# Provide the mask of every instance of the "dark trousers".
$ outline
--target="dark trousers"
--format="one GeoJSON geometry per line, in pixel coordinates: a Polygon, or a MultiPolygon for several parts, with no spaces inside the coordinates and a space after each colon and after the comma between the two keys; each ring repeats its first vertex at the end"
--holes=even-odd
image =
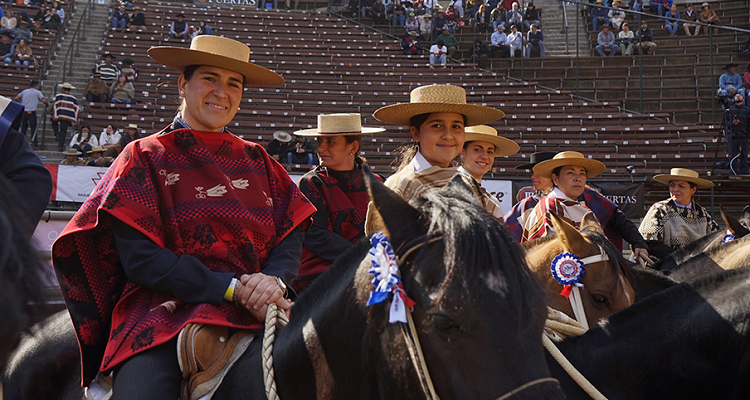
{"type": "Polygon", "coordinates": [[[730,158],[731,166],[735,173],[739,175],[748,175],[748,163],[747,159],[748,155],[749,139],[748,137],[741,137],[731,134],[727,136],[728,147],[730,158]],[[732,159],[739,154],[737,162],[732,159]]]}
{"type": "Polygon", "coordinates": [[[97,102],[95,101],[102,102],[106,102],[106,95],[103,93],[97,94],[99,95],[95,95],[91,92],[88,92],[86,95],[87,100],[91,102],[97,102]]]}
{"type": "Polygon", "coordinates": [[[53,120],[52,123],[53,132],[54,132],[58,139],[58,150],[61,151],[65,150],[67,132],[68,128],[71,124],[71,122],[63,120],[53,120]]]}
{"type": "Polygon", "coordinates": [[[21,126],[21,133],[26,137],[26,132],[28,128],[32,129],[30,138],[34,146],[38,146],[37,131],[37,116],[35,111],[30,113],[24,111],[21,126]]]}
{"type": "Polygon", "coordinates": [[[176,338],[167,342],[135,355],[131,357],[114,369],[113,394],[111,400],[149,400],[178,399],[180,395],[182,376],[177,359],[176,346],[176,338]]]}

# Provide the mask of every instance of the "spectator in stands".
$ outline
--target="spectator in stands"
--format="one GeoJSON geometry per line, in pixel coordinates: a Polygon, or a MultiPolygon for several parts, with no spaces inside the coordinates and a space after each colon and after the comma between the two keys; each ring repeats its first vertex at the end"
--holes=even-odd
{"type": "Polygon", "coordinates": [[[464,13],[463,0],[454,0],[453,3],[453,7],[457,12],[460,20],[464,18],[464,13]]]}
{"type": "Polygon", "coordinates": [[[730,160],[729,165],[730,169],[737,175],[748,175],[748,149],[750,133],[750,108],[744,104],[744,96],[738,93],[734,97],[734,103],[725,115],[725,122],[728,152],[730,160]],[[737,158],[737,163],[732,161],[737,158]]]}
{"type": "Polygon", "coordinates": [[[523,44],[523,38],[521,32],[519,32],[516,25],[511,25],[511,33],[507,35],[506,43],[505,44],[509,47],[510,57],[513,58],[516,50],[523,52],[522,48],[523,44]]]}
{"type": "Polygon", "coordinates": [[[83,91],[83,96],[90,102],[98,102],[102,103],[108,101],[109,91],[109,86],[105,82],[101,80],[101,74],[97,72],[93,74],[92,78],[87,84],[83,91]]]}
{"type": "Polygon", "coordinates": [[[648,28],[648,24],[646,20],[641,20],[641,27],[635,35],[636,37],[636,47],[641,55],[643,53],[643,49],[645,46],[647,54],[653,55],[657,44],[653,42],[653,35],[652,30],[648,28]]]}
{"type": "Polygon", "coordinates": [[[138,129],[138,126],[135,124],[128,124],[127,129],[127,134],[122,135],[121,139],[119,143],[120,149],[124,149],[129,143],[135,140],[139,139],[143,137],[138,129]]]}
{"type": "Polygon", "coordinates": [[[437,37],[438,40],[442,38],[443,43],[447,48],[447,58],[452,58],[458,48],[458,42],[454,35],[450,32],[447,26],[443,26],[442,34],[437,37]]]}
{"type": "Polygon", "coordinates": [[[747,69],[743,76],[743,80],[745,92],[746,95],[750,90],[750,64],[748,64],[747,69]]]}
{"type": "Polygon", "coordinates": [[[529,2],[523,16],[523,23],[527,31],[531,29],[531,25],[535,25],[539,28],[541,24],[539,12],[536,8],[533,2],[529,2]]]}
{"type": "Polygon", "coordinates": [[[517,2],[513,2],[511,10],[507,14],[507,25],[514,25],[520,27],[523,22],[523,15],[519,8],[519,4],[517,2]]]}
{"type": "Polygon", "coordinates": [[[18,28],[14,31],[14,35],[13,44],[16,45],[21,41],[19,40],[24,40],[28,43],[32,41],[33,34],[29,28],[29,24],[25,19],[20,19],[18,28]]]}
{"type": "Polygon", "coordinates": [[[498,51],[500,52],[500,57],[505,58],[509,56],[509,48],[506,44],[507,36],[504,32],[504,27],[501,25],[499,25],[496,30],[491,36],[491,43],[490,47],[491,53],[491,57],[495,57],[498,51]]]}
{"type": "Polygon", "coordinates": [[[99,142],[100,146],[104,149],[104,155],[114,158],[118,155],[121,149],[119,145],[121,139],[121,135],[119,131],[110,123],[99,135],[99,142]]]}
{"type": "Polygon", "coordinates": [[[21,39],[15,48],[13,59],[14,64],[18,65],[22,65],[26,66],[34,64],[33,52],[30,46],[28,46],[25,39],[21,39]]]}
{"type": "Polygon", "coordinates": [[[430,69],[434,69],[434,65],[439,64],[441,65],[443,69],[446,68],[446,60],[447,48],[444,44],[442,38],[438,38],[438,40],[431,46],[430,51],[430,69]]]}
{"type": "Polygon", "coordinates": [[[290,145],[293,138],[290,134],[284,131],[275,131],[273,134],[273,138],[266,147],[266,150],[271,157],[280,162],[287,162],[287,155],[290,150],[290,145]]]}
{"type": "MultiPolygon", "coordinates": [[[[665,20],[664,25],[665,29],[670,33],[670,37],[676,36],[680,24],[678,21],[670,20],[665,20]]],[[[670,9],[665,15],[665,17],[670,18],[681,19],[681,14],[677,10],[677,6],[673,4],[670,9]]]]}
{"type": "Polygon", "coordinates": [[[62,153],[67,157],[60,163],[63,165],[85,165],[86,161],[79,159],[82,154],[81,152],[75,149],[68,149],[62,153]]]}
{"type": "Polygon", "coordinates": [[[483,176],[492,170],[495,157],[502,157],[512,155],[517,153],[519,149],[518,144],[511,140],[498,135],[495,129],[486,125],[465,127],[465,141],[460,155],[462,162],[459,171],[472,177],[477,184],[481,189],[481,193],[486,203],[493,203],[493,216],[502,221],[503,213],[502,206],[497,198],[486,191],[481,185],[483,176]]]}
{"type": "Polygon", "coordinates": [[[98,138],[93,134],[91,132],[90,126],[87,124],[82,124],[80,128],[80,133],[75,133],[72,138],[69,144],[69,149],[75,149],[82,153],[84,159],[89,157],[93,147],[99,147],[98,138]]]}
{"type": "MultiPolygon", "coordinates": [[[[291,4],[291,0],[286,0],[285,5],[287,10],[292,8],[291,4]]],[[[293,9],[297,9],[299,4],[299,0],[294,0],[294,4],[293,9]]]]}
{"type": "Polygon", "coordinates": [[[54,8],[49,8],[45,10],[45,13],[41,21],[39,28],[53,30],[57,30],[62,22],[59,15],[54,8]]]}
{"type": "Polygon", "coordinates": [[[15,47],[11,40],[11,36],[9,32],[0,33],[0,60],[8,64],[12,63],[12,59],[15,51],[15,47]]]}
{"type": "Polygon", "coordinates": [[[5,14],[0,20],[0,34],[4,33],[13,34],[18,25],[18,19],[14,16],[13,11],[9,8],[5,14]]]}
{"type": "MultiPolygon", "coordinates": [[[[420,24],[418,20],[415,16],[413,12],[409,14],[409,18],[404,21],[403,25],[405,28],[407,33],[413,31],[421,32],[420,31],[420,24]]],[[[395,25],[396,17],[398,16],[394,15],[394,26],[401,26],[399,25],[395,25]]]]}
{"type": "Polygon", "coordinates": [[[386,15],[385,6],[381,0],[376,0],[371,9],[371,16],[375,24],[381,25],[385,24],[387,19],[386,15]]]}
{"type": "Polygon", "coordinates": [[[169,33],[169,37],[172,39],[181,39],[183,40],[188,39],[188,24],[184,20],[184,14],[179,13],[175,16],[177,20],[172,22],[170,26],[169,33]]]}
{"type": "Polygon", "coordinates": [[[653,204],[640,224],[639,230],[649,247],[650,252],[656,257],[664,258],[674,251],[710,233],[718,231],[719,227],[705,208],[697,204],[692,198],[698,188],[709,188],[714,186],[713,182],[700,178],[697,172],[683,168],[672,168],[669,174],[662,174],[654,176],[654,181],[669,185],[670,198],[653,204]]]}
{"type": "Polygon", "coordinates": [[[435,15],[436,15],[432,22],[432,39],[436,41],[443,31],[443,27],[447,27],[447,21],[444,15],[444,11],[440,8],[435,15]]]}
{"type": "Polygon", "coordinates": [[[401,44],[405,55],[422,55],[422,48],[421,44],[418,39],[419,34],[415,31],[411,31],[408,35],[406,35],[401,44]]]}
{"type": "Polygon", "coordinates": [[[630,0],[627,7],[634,11],[642,12],[643,10],[643,0],[630,0]]]}
{"type": "MultiPolygon", "coordinates": [[[[705,24],[712,25],[718,24],[720,20],[716,12],[710,8],[709,2],[704,2],[702,5],[702,10],[703,10],[699,16],[700,21],[705,24]]],[[[704,33],[707,34],[709,33],[709,27],[704,25],[704,33]]],[[[714,28],[714,34],[718,34],[718,28],[714,28]]]]}
{"type": "Polygon", "coordinates": [[[505,29],[507,16],[507,12],[500,4],[491,11],[491,20],[493,28],[493,31],[496,31],[499,26],[502,26],[504,31],[505,29]]]}
{"type": "Polygon", "coordinates": [[[313,165],[314,160],[313,156],[316,151],[312,142],[304,136],[296,136],[296,141],[290,145],[290,150],[287,154],[287,162],[290,164],[302,164],[313,165]]]}
{"type": "Polygon", "coordinates": [[[453,6],[449,6],[447,11],[445,13],[445,17],[448,25],[451,31],[454,31],[459,28],[459,17],[458,13],[453,6]]]}
{"type": "MultiPolygon", "coordinates": [[[[600,26],[604,25],[609,24],[608,10],[601,7],[597,7],[595,6],[591,8],[590,14],[592,19],[593,29],[594,31],[598,31],[600,26]]],[[[603,4],[603,0],[596,0],[596,4],[600,5],[603,4]]]]}
{"type": "Polygon", "coordinates": [[[134,61],[130,58],[125,58],[122,63],[122,67],[119,74],[126,76],[129,82],[134,83],[138,75],[138,69],[134,65],[134,61]]]}
{"type": "MultiPolygon", "coordinates": [[[[684,20],[692,22],[700,21],[700,17],[698,13],[695,12],[692,8],[692,4],[688,3],[685,6],[686,10],[684,14],[682,14],[684,20]]],[[[698,35],[700,31],[700,25],[693,23],[689,23],[687,22],[682,25],[687,36],[698,35]],[[690,30],[694,27],[694,32],[692,35],[690,30]]]]}
{"type": "Polygon", "coordinates": [[[104,61],[100,64],[94,66],[92,73],[99,73],[102,81],[110,85],[116,81],[118,77],[119,73],[119,68],[112,62],[116,57],[108,52],[101,56],[104,61]]]}
{"type": "Polygon", "coordinates": [[[486,66],[488,57],[490,53],[490,50],[486,43],[484,43],[478,38],[476,38],[473,46],[470,52],[472,62],[477,63],[480,69],[484,69],[486,66]]]}
{"type": "Polygon", "coordinates": [[[432,37],[433,29],[432,31],[431,14],[425,14],[421,23],[420,22],[419,31],[424,41],[431,41],[433,36],[432,37]]]}
{"type": "Polygon", "coordinates": [[[65,12],[60,2],[59,1],[55,1],[52,6],[52,10],[59,16],[59,21],[61,25],[64,22],[65,18],[65,12]]]}
{"type": "Polygon", "coordinates": [[[622,31],[619,32],[618,36],[620,43],[619,47],[622,54],[627,56],[628,55],[632,55],[635,40],[633,32],[630,29],[629,24],[626,22],[621,25],[622,31]]]}
{"type": "Polygon", "coordinates": [[[90,166],[101,167],[110,167],[114,159],[103,155],[104,149],[98,146],[91,149],[91,156],[87,159],[86,165],[90,166]]]}
{"type": "Polygon", "coordinates": [[[51,104],[51,109],[52,127],[56,137],[58,138],[58,151],[63,151],[66,143],[67,131],[71,125],[77,123],[80,110],[78,104],[77,98],[70,93],[71,89],[76,89],[71,83],[66,82],[60,85],[61,91],[57,93],[51,104]]]}
{"type": "Polygon", "coordinates": [[[485,4],[481,4],[478,10],[475,15],[475,22],[476,28],[479,33],[486,33],[491,25],[491,12],[485,4]]]}
{"type": "Polygon", "coordinates": [[[660,17],[664,15],[665,9],[669,9],[672,6],[673,2],[672,0],[649,0],[649,8],[652,14],[658,14],[660,17]]]}
{"type": "Polygon", "coordinates": [[[14,99],[16,101],[21,103],[24,107],[23,116],[19,132],[25,136],[28,128],[30,128],[31,132],[31,141],[34,149],[38,149],[37,128],[37,113],[38,103],[41,102],[46,105],[48,104],[41,91],[39,91],[39,81],[34,79],[29,82],[29,87],[20,92],[14,99]]]}
{"type": "MultiPolygon", "coordinates": [[[[395,3],[393,5],[392,16],[392,20],[393,26],[397,27],[402,26],[406,26],[406,21],[405,8],[401,1],[402,0],[395,0],[395,3]]],[[[415,18],[411,18],[415,15],[412,11],[409,15],[412,28],[406,27],[406,31],[415,30],[419,31],[419,23],[415,18]]]]}
{"type": "Polygon", "coordinates": [[[540,53],[540,57],[545,57],[545,49],[544,36],[542,31],[537,28],[539,27],[535,24],[531,24],[529,33],[527,31],[525,56],[528,58],[530,57],[532,49],[539,49],[540,53]]]}
{"type": "Polygon", "coordinates": [[[737,64],[730,63],[725,66],[726,72],[720,76],[719,83],[719,95],[722,97],[734,97],[737,93],[741,94],[744,99],[745,93],[743,86],[743,79],[736,71],[737,64]]]}
{"type": "Polygon", "coordinates": [[[593,212],[608,239],[620,249],[622,239],[630,243],[637,258],[640,253],[648,257],[648,246],[635,225],[616,205],[594,191],[587,191],[586,184],[587,180],[600,174],[605,170],[605,165],[597,160],[586,158],[581,153],[573,151],[566,151],[556,154],[552,159],[538,163],[532,168],[536,174],[552,180],[554,188],[550,193],[539,201],[523,223],[522,242],[546,236],[554,232],[549,213],[554,212],[562,219],[578,228],[585,214],[589,212],[593,212]]]}
{"type": "Polygon", "coordinates": [[[619,31],[623,22],[624,22],[626,17],[626,13],[619,9],[620,2],[619,1],[612,4],[613,9],[608,11],[608,17],[612,26],[615,31],[619,31]]]}
{"type": "Polygon", "coordinates": [[[201,20],[195,28],[193,34],[190,36],[193,38],[197,36],[204,35],[213,35],[213,31],[212,29],[205,21],[201,20]]]}
{"type": "Polygon", "coordinates": [[[371,17],[372,4],[373,5],[374,4],[373,0],[360,0],[361,4],[360,15],[362,18],[371,17]]]}
{"type": "Polygon", "coordinates": [[[604,57],[606,56],[605,52],[609,50],[609,57],[615,56],[619,47],[615,42],[615,38],[613,33],[609,30],[609,25],[602,25],[602,31],[598,34],[597,41],[598,45],[594,48],[599,54],[600,56],[604,57]]]}
{"type": "Polygon", "coordinates": [[[109,95],[111,104],[130,104],[135,102],[135,90],[133,85],[124,74],[121,74],[115,82],[110,87],[109,95]]]}
{"type": "Polygon", "coordinates": [[[144,13],[141,10],[139,6],[136,6],[133,13],[130,16],[129,22],[131,27],[136,27],[140,29],[146,25],[146,21],[144,13]]]}

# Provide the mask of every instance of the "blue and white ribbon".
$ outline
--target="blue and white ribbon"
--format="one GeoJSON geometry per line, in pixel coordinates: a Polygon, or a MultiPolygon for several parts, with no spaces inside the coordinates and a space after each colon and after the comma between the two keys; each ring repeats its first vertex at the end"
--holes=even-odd
{"type": "Polygon", "coordinates": [[[396,256],[390,243],[385,235],[381,233],[376,233],[371,239],[371,247],[370,251],[372,266],[369,270],[370,274],[374,275],[372,282],[374,287],[370,294],[367,305],[377,304],[389,299],[391,300],[389,319],[389,323],[402,322],[406,323],[406,308],[411,309],[414,304],[413,300],[409,299],[403,289],[403,285],[400,278],[400,274],[396,256]]]}
{"type": "Polygon", "coordinates": [[[734,235],[730,233],[729,233],[725,235],[722,240],[722,244],[734,241],[736,239],[734,235]]]}
{"type": "Polygon", "coordinates": [[[557,281],[565,286],[560,294],[567,298],[572,290],[572,286],[583,287],[581,281],[585,271],[584,264],[576,254],[564,252],[555,257],[551,264],[551,271],[552,275],[557,281]]]}

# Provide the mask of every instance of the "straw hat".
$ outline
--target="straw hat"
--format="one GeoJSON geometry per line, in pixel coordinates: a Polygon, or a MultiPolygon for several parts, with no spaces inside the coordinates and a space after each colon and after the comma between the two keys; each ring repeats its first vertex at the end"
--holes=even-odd
{"type": "Polygon", "coordinates": [[[278,140],[280,142],[286,143],[290,142],[293,138],[290,134],[284,131],[275,131],[273,134],[274,139],[278,140]]]}
{"type": "Polygon", "coordinates": [[[708,2],[704,2],[701,7],[703,8],[705,7],[709,7],[710,9],[710,6],[708,2]]]}
{"type": "Polygon", "coordinates": [[[466,91],[461,87],[449,85],[430,85],[418,87],[410,92],[410,103],[401,103],[380,108],[373,113],[374,117],[380,121],[402,126],[410,126],[410,118],[422,114],[439,112],[463,114],[466,118],[466,125],[471,126],[485,124],[498,120],[504,116],[504,112],[490,107],[466,104],[466,91]]]}
{"type": "Polygon", "coordinates": [[[138,129],[138,126],[135,124],[131,124],[133,123],[129,124],[128,124],[127,128],[130,129],[130,128],[137,129],[138,129]]]}
{"type": "Polygon", "coordinates": [[[544,161],[553,159],[557,152],[543,151],[545,152],[536,152],[531,154],[529,158],[529,163],[516,166],[515,169],[532,169],[538,164],[544,161]]]}
{"type": "Polygon", "coordinates": [[[67,156],[78,156],[82,155],[82,153],[75,149],[69,149],[61,153],[67,156]]]}
{"type": "Polygon", "coordinates": [[[357,135],[368,134],[386,131],[382,128],[370,128],[361,126],[361,115],[358,113],[342,113],[338,114],[320,114],[317,118],[317,128],[294,131],[294,134],[300,136],[334,136],[357,135]]]}
{"type": "Polygon", "coordinates": [[[250,63],[250,48],[246,45],[237,41],[219,36],[207,35],[202,35],[194,38],[191,43],[190,48],[167,46],[152,47],[148,50],[148,54],[152,59],[180,72],[184,72],[185,68],[192,65],[202,65],[222,68],[242,74],[245,79],[245,85],[260,87],[278,86],[284,83],[284,79],[279,75],[263,67],[250,63]]]}
{"type": "Polygon", "coordinates": [[[520,146],[514,141],[498,135],[497,131],[492,127],[484,125],[479,125],[465,128],[465,143],[468,143],[472,141],[482,141],[494,144],[496,148],[494,155],[496,157],[500,157],[515,154],[519,151],[520,146]]]}
{"type": "Polygon", "coordinates": [[[67,82],[66,82],[62,84],[57,85],[59,86],[63,89],[76,89],[76,87],[71,84],[67,82]]]}
{"type": "Polygon", "coordinates": [[[91,153],[98,152],[104,152],[104,149],[102,147],[98,146],[94,147],[90,150],[91,153]]]}
{"type": "Polygon", "coordinates": [[[680,180],[695,183],[698,188],[709,188],[714,186],[713,182],[700,178],[698,173],[692,170],[684,168],[672,168],[669,174],[662,174],[654,176],[653,179],[668,186],[671,180],[680,180]]]}
{"type": "Polygon", "coordinates": [[[587,178],[592,178],[602,173],[606,168],[604,164],[597,160],[586,158],[581,153],[574,151],[565,151],[557,154],[550,160],[541,162],[532,168],[535,174],[551,179],[552,172],[555,168],[565,166],[580,166],[586,169],[587,173],[587,178]]]}

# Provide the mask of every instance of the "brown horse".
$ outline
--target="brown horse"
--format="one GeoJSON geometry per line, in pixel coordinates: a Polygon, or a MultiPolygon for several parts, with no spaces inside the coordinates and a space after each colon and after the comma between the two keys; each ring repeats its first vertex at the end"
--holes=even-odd
{"type": "MultiPolygon", "coordinates": [[[[581,259],[604,254],[607,259],[584,264],[585,271],[582,278],[581,297],[586,320],[591,325],[617,311],[633,304],[635,297],[633,287],[633,277],[626,261],[612,243],[605,237],[599,224],[592,213],[588,213],[581,223],[581,232],[552,213],[552,221],[556,234],[522,243],[527,252],[526,259],[529,266],[549,292],[549,306],[566,314],[572,318],[576,318],[570,300],[561,294],[565,286],[554,279],[550,269],[553,260],[560,254],[565,252],[574,254],[581,259]]],[[[584,326],[588,324],[577,318],[584,326]]]]}

